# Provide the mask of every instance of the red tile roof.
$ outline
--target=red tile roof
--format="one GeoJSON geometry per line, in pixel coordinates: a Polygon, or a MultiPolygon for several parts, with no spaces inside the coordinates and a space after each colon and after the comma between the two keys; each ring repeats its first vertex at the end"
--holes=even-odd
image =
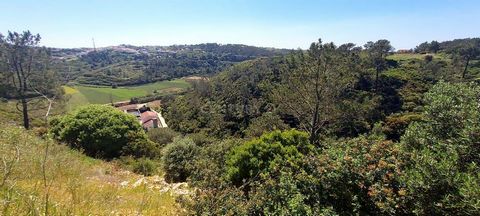
{"type": "Polygon", "coordinates": [[[146,129],[150,128],[154,128],[155,126],[154,125],[154,121],[152,120],[148,120],[150,121],[145,122],[142,124],[144,128],[148,128],[146,129]]]}
{"type": "Polygon", "coordinates": [[[151,111],[147,111],[142,113],[141,114],[141,118],[140,116],[142,123],[142,124],[148,122],[150,120],[154,119],[158,119],[158,116],[156,112],[151,111]]]}

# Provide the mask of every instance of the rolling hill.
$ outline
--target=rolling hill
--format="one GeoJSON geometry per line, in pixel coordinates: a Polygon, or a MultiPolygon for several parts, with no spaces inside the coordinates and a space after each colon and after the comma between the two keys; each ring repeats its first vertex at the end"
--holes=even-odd
{"type": "Polygon", "coordinates": [[[264,48],[244,45],[230,44],[224,45],[214,43],[189,45],[157,46],[142,46],[122,45],[95,49],[89,48],[79,48],[71,49],[51,48],[51,53],[55,61],[54,66],[64,82],[72,82],[80,84],[101,85],[107,86],[116,85],[120,86],[141,84],[173,79],[193,75],[211,75],[221,71],[234,64],[244,61],[262,57],[269,57],[287,54],[289,50],[284,49],[264,48]]]}

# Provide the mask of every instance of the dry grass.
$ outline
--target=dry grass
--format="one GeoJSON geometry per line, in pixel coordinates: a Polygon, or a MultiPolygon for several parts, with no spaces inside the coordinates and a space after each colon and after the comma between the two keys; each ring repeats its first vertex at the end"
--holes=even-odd
{"type": "Polygon", "coordinates": [[[0,165],[2,172],[0,176],[0,215],[178,215],[182,212],[175,202],[175,196],[168,192],[163,192],[157,187],[152,187],[147,184],[123,184],[127,182],[139,182],[141,176],[122,170],[114,164],[90,158],[63,145],[58,144],[51,140],[39,138],[19,128],[0,125],[0,165]]]}
{"type": "MultiPolygon", "coordinates": [[[[17,109],[17,100],[10,100],[8,101],[0,101],[0,123],[16,125],[22,125],[23,123],[22,121],[23,117],[22,112],[17,109]]],[[[30,101],[28,108],[29,110],[29,114],[30,124],[34,127],[40,127],[45,125],[44,118],[48,107],[48,103],[45,99],[41,98],[37,98],[30,101]]],[[[57,115],[64,114],[65,110],[65,102],[62,100],[55,100],[50,114],[52,116],[57,115]]],[[[18,105],[18,109],[19,107],[21,110],[21,105],[18,105]]]]}

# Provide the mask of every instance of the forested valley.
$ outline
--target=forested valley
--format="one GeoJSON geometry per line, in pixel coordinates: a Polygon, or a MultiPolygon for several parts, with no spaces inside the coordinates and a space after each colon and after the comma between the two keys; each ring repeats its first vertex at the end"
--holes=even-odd
{"type": "Polygon", "coordinates": [[[386,38],[361,44],[336,44],[318,39],[307,49],[290,50],[237,45],[204,44],[161,47],[150,46],[140,47],[125,45],[107,48],[64,49],[40,47],[41,36],[28,32],[9,32],[0,36],[0,155],[2,159],[0,181],[1,215],[81,215],[85,214],[154,215],[476,215],[480,213],[480,38],[425,42],[410,50],[396,50],[386,38]],[[69,96],[66,91],[68,86],[101,86],[105,91],[130,86],[193,76],[185,90],[167,94],[145,95],[141,100],[148,103],[151,98],[161,101],[157,111],[164,116],[168,127],[148,129],[142,128],[137,118],[112,106],[114,102],[103,104],[85,104],[68,111],[69,96]]]}
{"type": "Polygon", "coordinates": [[[54,65],[63,81],[70,82],[76,82],[81,84],[98,85],[119,85],[117,86],[140,84],[172,79],[187,76],[201,76],[212,75],[219,72],[236,63],[260,57],[269,57],[286,54],[290,51],[285,49],[264,48],[235,44],[223,44],[209,43],[210,44],[186,45],[160,46],[140,46],[122,45],[102,48],[54,49],[51,50],[52,56],[54,60],[54,65]]]}

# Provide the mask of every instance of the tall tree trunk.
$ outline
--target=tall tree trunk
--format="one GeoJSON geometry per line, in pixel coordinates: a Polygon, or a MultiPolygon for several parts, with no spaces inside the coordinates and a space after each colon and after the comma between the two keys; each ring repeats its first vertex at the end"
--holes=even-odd
{"type": "Polygon", "coordinates": [[[22,67],[20,63],[19,65],[17,58],[13,58],[14,66],[18,81],[18,85],[17,90],[20,96],[21,100],[22,107],[23,121],[24,128],[28,130],[30,127],[29,123],[28,110],[28,106],[26,97],[27,87],[27,80],[22,67]]]}
{"type": "Polygon", "coordinates": [[[20,93],[22,106],[23,120],[24,126],[26,130],[30,129],[29,119],[28,114],[28,106],[26,97],[26,92],[28,91],[27,80],[25,73],[21,65],[19,66],[20,70],[19,83],[21,83],[21,88],[20,93]],[[20,78],[21,76],[21,80],[20,78]]]}
{"type": "Polygon", "coordinates": [[[319,107],[319,101],[317,101],[315,105],[315,108],[313,117],[311,125],[310,137],[309,138],[311,144],[317,145],[319,141],[318,138],[318,125],[319,107]]]}
{"type": "Polygon", "coordinates": [[[243,114],[243,123],[245,128],[247,128],[250,122],[249,112],[248,107],[248,101],[247,97],[249,96],[244,96],[243,103],[242,116],[243,114]]]}
{"type": "Polygon", "coordinates": [[[467,71],[469,64],[470,58],[467,58],[465,66],[462,74],[462,78],[464,79],[467,72],[467,71]]]}
{"type": "MultiPolygon", "coordinates": [[[[312,120],[311,125],[311,130],[309,140],[310,138],[310,143],[316,145],[319,143],[318,137],[319,137],[318,133],[319,131],[317,127],[318,127],[320,104],[321,99],[320,90],[320,79],[320,75],[321,71],[320,66],[320,62],[318,62],[317,68],[315,76],[315,106],[312,120]]],[[[325,70],[326,72],[326,67],[325,70]]]]}
{"type": "Polygon", "coordinates": [[[30,127],[29,123],[28,110],[27,99],[26,101],[25,95],[23,95],[21,96],[22,108],[23,118],[24,128],[28,130],[30,127]]]}

